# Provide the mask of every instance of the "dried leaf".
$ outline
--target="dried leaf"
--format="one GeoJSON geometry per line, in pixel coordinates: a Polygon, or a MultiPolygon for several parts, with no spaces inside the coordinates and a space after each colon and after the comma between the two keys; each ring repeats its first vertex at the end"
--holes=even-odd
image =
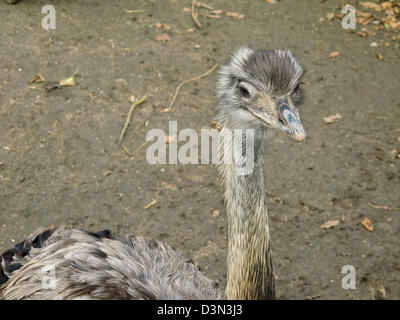
{"type": "Polygon", "coordinates": [[[245,16],[245,15],[237,13],[238,12],[226,12],[226,14],[227,16],[235,18],[241,20],[239,19],[243,19],[245,16]]]}
{"type": "Polygon", "coordinates": [[[392,149],[391,153],[390,151],[391,156],[393,159],[400,158],[399,156],[400,154],[396,149],[392,149]]]}
{"type": "Polygon", "coordinates": [[[357,16],[359,16],[365,18],[369,18],[373,15],[372,14],[368,12],[358,11],[357,12],[357,16]]]}
{"type": "Polygon", "coordinates": [[[366,217],[365,217],[362,221],[361,223],[365,229],[366,229],[371,232],[374,230],[373,226],[370,220],[366,217]]]}
{"type": "Polygon", "coordinates": [[[359,4],[364,7],[370,9],[372,9],[378,11],[382,11],[382,9],[380,5],[372,2],[360,2],[359,4]]]}
{"type": "Polygon", "coordinates": [[[326,17],[329,21],[333,20],[335,18],[335,14],[332,12],[331,12],[327,14],[326,17]]]}
{"type": "Polygon", "coordinates": [[[338,225],[339,224],[339,220],[330,220],[332,221],[328,221],[321,225],[321,228],[324,229],[328,229],[338,225]]]}
{"type": "Polygon", "coordinates": [[[382,4],[380,5],[382,10],[386,10],[391,8],[393,5],[393,3],[389,1],[385,1],[387,2],[380,3],[382,4]]]}
{"type": "Polygon", "coordinates": [[[397,30],[395,29],[400,28],[400,21],[396,22],[397,21],[395,21],[389,22],[390,25],[392,29],[397,30]]]}
{"type": "Polygon", "coordinates": [[[340,52],[336,51],[335,52],[331,52],[328,57],[329,58],[335,58],[340,55],[340,52]]]}
{"type": "Polygon", "coordinates": [[[324,117],[323,119],[325,123],[329,123],[327,124],[333,123],[337,121],[343,117],[339,114],[341,113],[336,113],[336,114],[328,116],[329,117],[324,117]]]}
{"type": "Polygon", "coordinates": [[[9,152],[18,152],[18,150],[11,146],[6,146],[4,147],[3,148],[3,149],[9,152]]]}
{"type": "Polygon", "coordinates": [[[39,73],[38,74],[34,76],[32,80],[29,82],[34,83],[40,83],[45,81],[44,77],[39,73]]]}
{"type": "Polygon", "coordinates": [[[382,59],[383,61],[383,55],[381,53],[377,52],[376,51],[376,55],[377,59],[381,61],[382,59]]]}
{"type": "Polygon", "coordinates": [[[170,144],[168,143],[172,142],[176,141],[176,137],[175,135],[173,136],[165,136],[164,139],[165,143],[170,144]]]}
{"type": "Polygon", "coordinates": [[[212,217],[216,217],[220,216],[220,211],[218,210],[213,210],[212,213],[212,217]]]}
{"type": "Polygon", "coordinates": [[[60,80],[60,82],[59,83],[61,87],[66,86],[74,86],[76,84],[74,78],[72,77],[69,78],[60,80]]]}
{"type": "Polygon", "coordinates": [[[161,42],[171,41],[172,40],[170,36],[168,34],[164,33],[162,34],[160,34],[155,37],[155,40],[161,42]]]}
{"type": "Polygon", "coordinates": [[[163,23],[156,23],[156,27],[160,29],[165,29],[163,30],[170,31],[171,29],[172,28],[168,25],[163,23]]]}
{"type": "Polygon", "coordinates": [[[371,18],[365,18],[359,17],[361,18],[357,18],[357,23],[358,23],[365,26],[369,24],[373,19],[371,18]]]}
{"type": "Polygon", "coordinates": [[[364,32],[356,32],[356,36],[357,35],[361,37],[365,37],[368,35],[364,32]]]}
{"type": "Polygon", "coordinates": [[[74,77],[79,71],[79,69],[77,69],[71,77],[64,79],[60,80],[59,82],[59,86],[61,87],[68,86],[74,86],[76,83],[74,79],[74,77]]]}

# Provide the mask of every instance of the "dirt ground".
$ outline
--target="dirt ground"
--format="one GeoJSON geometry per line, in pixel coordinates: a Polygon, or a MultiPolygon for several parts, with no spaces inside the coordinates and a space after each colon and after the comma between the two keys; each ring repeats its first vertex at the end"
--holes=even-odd
{"type": "MultiPolygon", "coordinates": [[[[232,50],[242,44],[266,48],[290,48],[307,70],[304,87],[307,97],[301,116],[308,135],[305,143],[297,143],[277,132],[266,142],[265,169],[278,299],[400,299],[400,255],[399,244],[400,222],[400,149],[399,32],[388,30],[375,31],[370,23],[366,38],[342,29],[339,18],[327,19],[327,13],[339,14],[340,1],[281,0],[275,5],[262,0],[247,1],[207,0],[206,4],[223,11],[219,19],[205,18],[208,9],[197,8],[202,28],[198,30],[186,8],[191,8],[191,1],[65,0],[23,0],[16,5],[0,4],[0,251],[6,250],[41,226],[62,225],[96,231],[104,229],[139,235],[145,235],[164,240],[195,261],[207,275],[225,286],[227,230],[222,188],[214,165],[149,165],[145,157],[147,147],[141,147],[150,128],[162,128],[168,135],[168,120],[177,120],[179,130],[186,128],[210,128],[215,116],[215,91],[216,73],[182,87],[172,112],[159,112],[169,104],[178,83],[201,74],[214,65],[224,63],[232,50]],[[118,139],[131,104],[128,100],[133,95],[139,98],[146,94],[148,100],[135,110],[122,145],[133,154],[129,155],[119,146],[118,139]],[[44,30],[41,25],[43,6],[50,3],[56,8],[56,30],[44,30]],[[342,268],[350,264],[356,269],[356,290],[342,290],[342,268]],[[47,91],[53,83],[72,75],[77,70],[76,85],[47,91]],[[343,117],[336,122],[328,125],[323,118],[338,113],[343,117]],[[159,42],[154,39],[161,33],[169,34],[171,41],[159,42]],[[361,223],[366,216],[371,222],[374,230],[369,232],[361,223]],[[329,229],[320,228],[324,223],[337,220],[339,224],[329,229]],[[242,19],[226,16],[225,12],[237,12],[246,16],[242,19]],[[45,78],[44,84],[30,82],[39,73],[45,78]],[[336,58],[328,58],[331,52],[341,52],[336,58]],[[149,208],[143,208],[154,200],[158,202],[149,208]]],[[[358,1],[347,1],[359,9],[358,1]]],[[[365,26],[357,24],[357,32],[365,26]]]]}

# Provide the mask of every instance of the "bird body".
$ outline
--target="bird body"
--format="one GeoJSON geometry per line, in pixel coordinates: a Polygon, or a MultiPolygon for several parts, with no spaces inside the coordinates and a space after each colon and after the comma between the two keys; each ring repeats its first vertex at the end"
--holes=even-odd
{"type": "MultiPolygon", "coordinates": [[[[228,225],[227,283],[225,294],[226,299],[275,299],[275,281],[271,250],[268,215],[264,188],[263,163],[263,142],[270,128],[277,129],[297,141],[304,141],[306,134],[300,119],[298,107],[302,101],[301,79],[304,72],[289,50],[255,50],[244,47],[236,51],[229,62],[221,68],[218,84],[218,116],[221,127],[221,146],[223,151],[219,167],[224,186],[228,225]],[[228,139],[228,132],[239,130],[240,140],[228,139]],[[224,163],[225,155],[233,154],[234,163],[224,163]],[[248,173],[244,167],[251,168],[248,173]]],[[[0,270],[0,281],[4,282],[0,289],[0,298],[7,299],[219,299],[224,296],[215,283],[207,278],[188,260],[163,242],[144,237],[118,236],[108,232],[94,233],[78,230],[55,229],[36,232],[23,242],[3,254],[0,270]]]]}
{"type": "Polygon", "coordinates": [[[96,233],[81,230],[57,228],[48,230],[39,230],[18,245],[2,254],[2,258],[0,270],[4,272],[3,277],[11,277],[0,288],[0,299],[147,299],[177,300],[184,299],[220,299],[222,294],[216,283],[208,279],[194,264],[164,242],[145,237],[138,237],[114,235],[107,231],[96,233]]]}

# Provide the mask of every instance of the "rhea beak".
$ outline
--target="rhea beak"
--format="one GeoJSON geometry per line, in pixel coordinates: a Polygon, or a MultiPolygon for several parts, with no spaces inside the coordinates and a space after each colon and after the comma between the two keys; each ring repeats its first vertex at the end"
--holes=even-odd
{"type": "Polygon", "coordinates": [[[299,114],[297,110],[286,100],[281,101],[277,104],[277,108],[279,116],[278,120],[279,122],[279,129],[281,130],[293,139],[300,142],[305,140],[306,136],[305,130],[301,122],[299,114]]]}
{"type": "Polygon", "coordinates": [[[266,126],[274,128],[280,130],[293,139],[300,142],[306,139],[306,133],[304,128],[301,122],[299,114],[296,108],[286,99],[282,99],[275,101],[269,101],[269,104],[266,100],[262,101],[264,106],[259,105],[259,106],[247,108],[251,113],[262,121],[266,126]],[[265,107],[264,103],[265,103],[269,106],[265,107]]]}

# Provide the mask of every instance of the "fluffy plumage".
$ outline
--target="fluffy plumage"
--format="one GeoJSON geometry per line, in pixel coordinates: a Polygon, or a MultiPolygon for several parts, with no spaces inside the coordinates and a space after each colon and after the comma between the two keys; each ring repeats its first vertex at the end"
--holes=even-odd
{"type": "Polygon", "coordinates": [[[219,299],[223,296],[216,283],[205,277],[192,262],[163,242],[144,237],[137,237],[118,235],[114,235],[107,231],[96,233],[79,230],[68,230],[62,229],[40,230],[29,236],[26,240],[2,254],[0,276],[5,282],[0,288],[0,299],[219,299]]]}

